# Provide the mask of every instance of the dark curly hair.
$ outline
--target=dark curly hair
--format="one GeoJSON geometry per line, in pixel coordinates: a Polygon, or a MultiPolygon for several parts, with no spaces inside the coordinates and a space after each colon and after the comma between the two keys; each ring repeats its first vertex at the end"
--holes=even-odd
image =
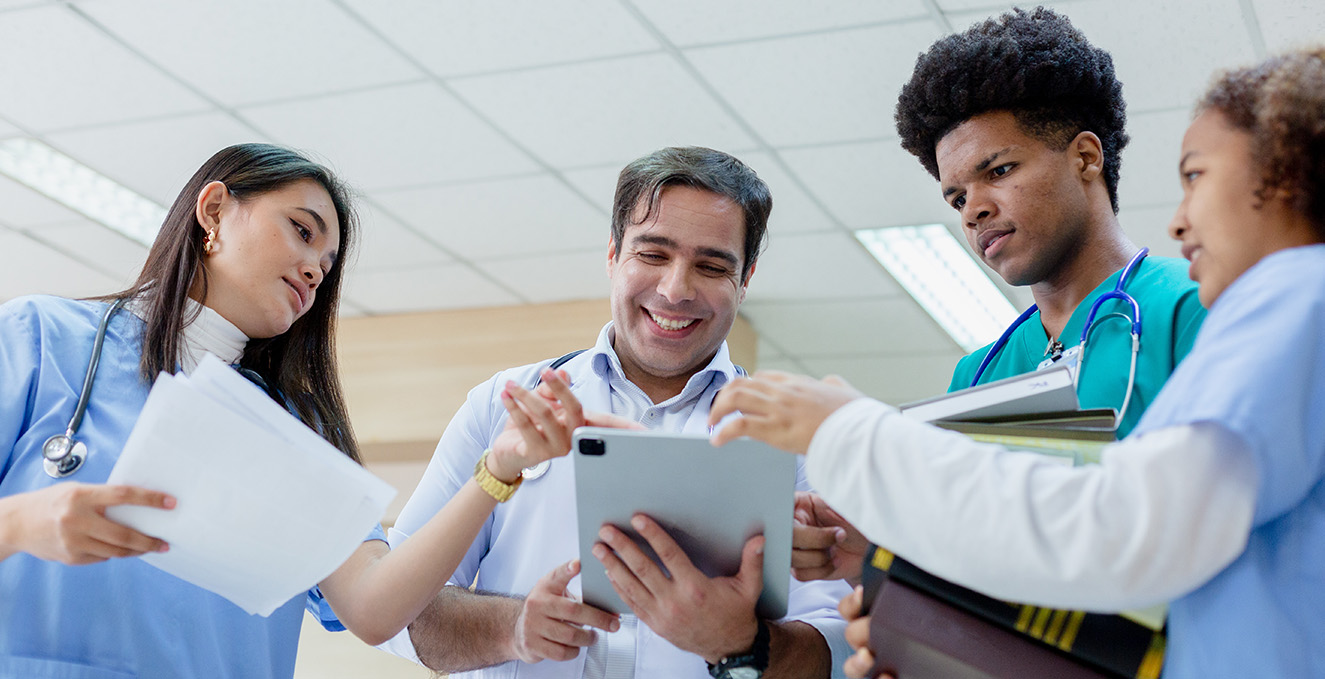
{"type": "Polygon", "coordinates": [[[1125,104],[1110,54],[1091,45],[1066,17],[1039,6],[1031,12],[1017,9],[987,20],[961,33],[944,37],[919,56],[911,79],[902,89],[894,116],[902,146],[916,157],[936,180],[939,176],[935,150],[938,142],[958,125],[981,113],[1006,110],[1013,114],[1024,131],[1056,149],[1064,149],[1082,131],[1091,131],[1100,138],[1104,156],[1103,176],[1115,214],[1118,209],[1117,189],[1121,151],[1127,144],[1125,104]]]}
{"type": "Polygon", "coordinates": [[[1262,201],[1274,190],[1283,190],[1288,194],[1290,207],[1308,218],[1319,234],[1325,236],[1325,47],[1315,47],[1270,58],[1255,66],[1229,71],[1218,75],[1196,108],[1196,114],[1213,109],[1223,114],[1234,127],[1249,132],[1262,183],[1256,194],[1262,201]]]}

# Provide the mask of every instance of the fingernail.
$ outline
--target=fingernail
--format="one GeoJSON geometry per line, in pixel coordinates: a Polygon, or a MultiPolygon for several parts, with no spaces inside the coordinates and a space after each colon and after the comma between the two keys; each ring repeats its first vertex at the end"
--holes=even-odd
{"type": "Polygon", "coordinates": [[[601,540],[608,540],[611,535],[611,530],[606,526],[602,526],[598,534],[601,540]]]}
{"type": "Polygon", "coordinates": [[[620,630],[620,625],[619,621],[614,619],[609,624],[609,630],[614,633],[620,630]]]}
{"type": "Polygon", "coordinates": [[[835,541],[839,543],[843,542],[846,538],[847,535],[845,530],[839,527],[835,531],[835,541]]]}
{"type": "Polygon", "coordinates": [[[170,548],[168,543],[162,543],[160,547],[158,547],[156,551],[159,553],[164,553],[169,551],[170,548]]]}
{"type": "Polygon", "coordinates": [[[634,516],[631,520],[631,525],[637,530],[643,530],[645,526],[645,522],[643,518],[639,516],[634,516]]]}
{"type": "Polygon", "coordinates": [[[601,559],[605,558],[607,550],[600,542],[599,544],[595,544],[591,551],[597,559],[601,559]]]}
{"type": "Polygon", "coordinates": [[[177,501],[173,496],[166,496],[163,500],[162,507],[166,509],[172,509],[176,507],[177,501]]]}

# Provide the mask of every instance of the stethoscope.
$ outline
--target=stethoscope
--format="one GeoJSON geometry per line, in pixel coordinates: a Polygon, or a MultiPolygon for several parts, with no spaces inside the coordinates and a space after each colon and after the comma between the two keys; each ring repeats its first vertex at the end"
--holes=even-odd
{"type": "MultiPolygon", "coordinates": [[[[1047,367],[1061,358],[1075,359],[1077,368],[1073,373],[1073,388],[1078,387],[1088,339],[1101,306],[1107,301],[1117,299],[1131,306],[1132,313],[1129,318],[1125,312],[1117,311],[1107,314],[1099,320],[1115,316],[1119,316],[1130,321],[1131,357],[1127,388],[1121,408],[1115,422],[1121,422],[1128,408],[1134,387],[1141,333],[1141,314],[1138,302],[1123,289],[1133,272],[1148,254],[1148,248],[1142,247],[1122,270],[1114,289],[1100,296],[1090,308],[1077,346],[1064,352],[1056,352],[1039,365],[1038,370],[1047,367]]],[[[993,344],[978,367],[970,386],[976,386],[988,366],[999,351],[1005,346],[1016,329],[1038,311],[1038,305],[1032,304],[1011,324],[993,344]]]]}
{"type": "Polygon", "coordinates": [[[43,468],[50,477],[58,479],[71,475],[82,466],[87,456],[87,448],[83,443],[74,439],[86,412],[109,323],[113,314],[126,303],[127,298],[120,298],[110,305],[101,318],[95,338],[94,345],[88,368],[74,414],[69,423],[65,433],[53,435],[45,441],[42,448],[43,468]]]}
{"type": "MultiPolygon", "coordinates": [[[[101,319],[96,335],[87,373],[79,397],[74,414],[69,423],[65,433],[51,436],[42,446],[43,468],[51,478],[64,478],[76,472],[84,463],[88,455],[86,445],[74,438],[80,426],[88,405],[108,326],[112,316],[127,302],[127,298],[120,298],[110,305],[101,319]]],[[[273,388],[257,373],[247,368],[237,367],[238,372],[261,388],[279,403],[285,403],[278,389],[273,388]]],[[[285,405],[297,417],[290,405],[285,405]]]]}

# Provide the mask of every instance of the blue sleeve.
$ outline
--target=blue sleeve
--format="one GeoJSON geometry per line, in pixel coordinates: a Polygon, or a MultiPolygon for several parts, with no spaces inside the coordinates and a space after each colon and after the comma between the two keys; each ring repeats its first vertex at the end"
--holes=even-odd
{"type": "Polygon", "coordinates": [[[992,346],[991,344],[972,353],[960,359],[954,370],[952,379],[947,389],[949,393],[970,387],[975,373],[984,357],[992,346]]]}
{"type": "Polygon", "coordinates": [[[1260,526],[1300,504],[1325,473],[1325,380],[1325,272],[1311,272],[1295,266],[1297,260],[1273,255],[1243,275],[1221,295],[1211,310],[1190,354],[1175,372],[1134,433],[1185,424],[1214,421],[1240,436],[1252,449],[1260,475],[1254,524],[1260,526]]]}
{"type": "Polygon", "coordinates": [[[26,429],[33,406],[40,357],[37,336],[39,326],[32,305],[21,300],[15,300],[0,306],[0,479],[9,468],[14,450],[19,438],[26,429]]]}
{"type": "MultiPolygon", "coordinates": [[[[318,586],[315,586],[306,593],[305,608],[326,630],[334,632],[346,631],[345,627],[340,621],[325,598],[318,586]]],[[[364,541],[375,540],[387,541],[386,534],[381,525],[376,524],[364,541]]]]}

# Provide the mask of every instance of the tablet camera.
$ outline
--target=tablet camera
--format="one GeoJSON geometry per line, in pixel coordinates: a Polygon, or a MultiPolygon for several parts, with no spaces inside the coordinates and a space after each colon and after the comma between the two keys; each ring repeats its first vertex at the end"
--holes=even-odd
{"type": "Polygon", "coordinates": [[[605,452],[605,445],[604,440],[592,438],[587,438],[579,440],[579,452],[583,455],[602,456],[605,452]]]}

